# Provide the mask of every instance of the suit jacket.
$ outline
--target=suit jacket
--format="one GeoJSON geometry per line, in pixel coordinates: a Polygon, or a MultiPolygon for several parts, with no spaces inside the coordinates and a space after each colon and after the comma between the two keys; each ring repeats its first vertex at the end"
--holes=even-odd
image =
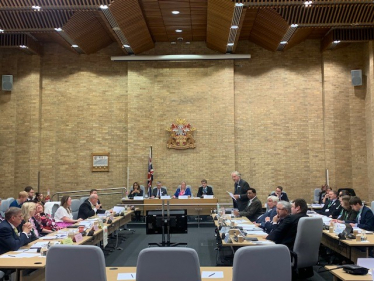
{"type": "Polygon", "coordinates": [[[295,240],[297,232],[297,228],[298,224],[300,218],[305,217],[309,217],[304,213],[299,213],[291,215],[290,215],[285,218],[281,224],[279,224],[277,228],[272,231],[266,239],[274,241],[277,244],[284,244],[292,250],[295,240]]]}
{"type": "Polygon", "coordinates": [[[2,254],[9,251],[15,251],[19,249],[21,247],[29,243],[30,239],[23,233],[20,233],[19,237],[18,234],[14,231],[12,227],[9,223],[8,221],[4,220],[4,221],[0,223],[0,254],[2,254]]]}
{"type": "Polygon", "coordinates": [[[319,213],[326,216],[332,216],[334,212],[335,211],[339,208],[340,204],[340,202],[337,198],[330,206],[331,201],[327,201],[324,206],[319,213]]]}
{"type": "MultiPolygon", "coordinates": [[[[101,205],[100,199],[99,198],[97,204],[101,205]]],[[[89,202],[89,196],[85,201],[85,202],[89,202]]],[[[102,206],[100,206],[100,209],[102,209],[102,206]]]]}
{"type": "MultiPolygon", "coordinates": [[[[203,186],[200,186],[198,190],[197,197],[202,197],[204,195],[203,190],[203,186]]],[[[207,191],[206,195],[214,195],[213,192],[212,187],[208,186],[207,187],[207,191]]]]}
{"type": "Polygon", "coordinates": [[[343,220],[346,223],[356,223],[355,221],[358,215],[358,212],[354,211],[353,209],[347,210],[343,208],[341,213],[338,217],[339,220],[343,220]]]}
{"type": "Polygon", "coordinates": [[[356,221],[358,227],[366,230],[373,231],[374,229],[374,217],[373,213],[369,207],[363,206],[363,208],[361,214],[357,216],[356,221]]]}
{"type": "MultiPolygon", "coordinates": [[[[192,196],[191,191],[191,189],[190,188],[186,188],[185,191],[184,195],[188,196],[192,196]]],[[[178,198],[180,193],[180,188],[177,188],[176,192],[175,192],[174,196],[178,198]]]]}
{"type": "Polygon", "coordinates": [[[279,198],[279,200],[290,202],[289,201],[287,194],[288,193],[282,192],[281,193],[280,199],[278,196],[277,196],[275,192],[273,192],[269,195],[271,196],[275,196],[279,198]]]}
{"type": "Polygon", "coordinates": [[[248,203],[248,199],[249,200],[246,193],[250,187],[248,183],[245,180],[241,179],[240,180],[238,183],[234,183],[234,194],[240,195],[239,199],[235,200],[233,200],[234,206],[234,208],[238,208],[239,211],[243,211],[246,207],[248,203]]]}
{"type": "MultiPolygon", "coordinates": [[[[39,235],[39,237],[36,236],[36,234],[34,230],[32,229],[29,235],[29,242],[31,242],[38,239],[42,236],[42,226],[37,222],[35,218],[32,218],[33,221],[37,231],[38,231],[39,235]]],[[[17,228],[18,232],[21,233],[23,228],[23,226],[26,222],[23,220],[19,226],[17,228]]]]}
{"type": "MultiPolygon", "coordinates": [[[[167,192],[167,190],[163,187],[161,187],[161,196],[168,195],[167,192]]],[[[157,197],[157,194],[158,190],[159,189],[155,188],[152,190],[152,196],[157,197]]]]}
{"type": "Polygon", "coordinates": [[[130,195],[129,193],[128,198],[130,198],[130,199],[135,197],[136,196],[143,196],[143,190],[142,189],[138,190],[141,192],[139,193],[133,193],[132,195],[130,191],[130,195]]]}
{"type": "Polygon", "coordinates": [[[275,235],[271,233],[280,226],[283,222],[285,218],[279,218],[278,222],[274,224],[273,222],[266,222],[265,224],[264,231],[269,234],[266,238],[268,240],[272,240],[274,239],[273,236],[275,235]]]}
{"type": "Polygon", "coordinates": [[[246,216],[250,221],[254,221],[261,215],[262,209],[262,204],[260,200],[256,197],[252,200],[252,201],[250,205],[249,204],[249,200],[247,206],[244,210],[238,213],[242,216],[246,216]]]}
{"type": "Polygon", "coordinates": [[[266,221],[265,220],[266,217],[270,217],[270,221],[272,221],[273,217],[277,214],[276,207],[275,205],[272,209],[270,209],[259,217],[257,218],[256,223],[259,223],[261,228],[265,228],[266,221]]]}
{"type": "Polygon", "coordinates": [[[89,201],[85,201],[80,205],[78,213],[78,218],[82,218],[84,220],[88,218],[96,215],[96,213],[105,213],[105,210],[101,209],[99,209],[95,212],[92,207],[90,202],[89,201]]]}

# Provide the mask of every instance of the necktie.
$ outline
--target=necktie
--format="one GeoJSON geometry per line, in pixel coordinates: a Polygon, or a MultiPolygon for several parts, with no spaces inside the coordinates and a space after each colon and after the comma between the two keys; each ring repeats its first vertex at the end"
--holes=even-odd
{"type": "Polygon", "coordinates": [[[203,190],[204,195],[205,194],[207,193],[207,189],[205,187],[203,190]]]}
{"type": "Polygon", "coordinates": [[[158,192],[158,196],[160,199],[161,195],[161,189],[159,189],[158,192]]]}

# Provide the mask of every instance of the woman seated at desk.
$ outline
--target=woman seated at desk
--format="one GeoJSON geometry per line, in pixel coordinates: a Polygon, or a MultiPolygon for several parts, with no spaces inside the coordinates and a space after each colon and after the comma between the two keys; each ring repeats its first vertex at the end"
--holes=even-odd
{"type": "Polygon", "coordinates": [[[129,195],[128,194],[128,198],[132,199],[136,196],[143,196],[143,191],[144,190],[140,189],[140,185],[136,182],[135,181],[132,187],[132,189],[129,195]]]}
{"type": "Polygon", "coordinates": [[[44,229],[54,231],[60,230],[56,223],[55,220],[50,217],[50,215],[44,213],[44,207],[42,204],[38,203],[36,203],[36,213],[34,217],[37,221],[43,228],[44,229]]]}
{"type": "Polygon", "coordinates": [[[76,219],[78,220],[73,219],[73,215],[70,206],[71,208],[71,197],[66,195],[61,198],[61,203],[54,216],[54,218],[56,222],[59,227],[63,228],[69,225],[82,221],[82,219],[76,219]]]}
{"type": "Polygon", "coordinates": [[[17,227],[18,231],[18,232],[22,232],[22,228],[23,226],[26,222],[30,222],[31,226],[32,226],[31,233],[31,241],[35,240],[44,235],[52,232],[51,230],[43,229],[43,228],[37,221],[34,217],[36,213],[36,204],[33,202],[25,202],[22,206],[21,210],[23,218],[23,220],[19,226],[17,227]]]}
{"type": "Polygon", "coordinates": [[[191,192],[190,188],[187,188],[186,182],[182,182],[180,186],[181,187],[178,187],[173,197],[174,198],[179,198],[177,197],[185,195],[190,197],[192,195],[191,192]]]}
{"type": "Polygon", "coordinates": [[[342,210],[340,214],[335,222],[344,223],[354,223],[357,216],[358,216],[358,212],[354,211],[351,207],[349,203],[350,197],[349,195],[345,195],[341,197],[341,202],[342,210]]]}

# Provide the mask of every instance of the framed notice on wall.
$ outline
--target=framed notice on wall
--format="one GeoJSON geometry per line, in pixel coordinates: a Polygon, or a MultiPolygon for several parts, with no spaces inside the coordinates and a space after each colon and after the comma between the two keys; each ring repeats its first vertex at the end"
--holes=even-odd
{"type": "Polygon", "coordinates": [[[109,170],[109,153],[105,152],[107,153],[92,153],[92,171],[95,172],[108,172],[109,170]]]}

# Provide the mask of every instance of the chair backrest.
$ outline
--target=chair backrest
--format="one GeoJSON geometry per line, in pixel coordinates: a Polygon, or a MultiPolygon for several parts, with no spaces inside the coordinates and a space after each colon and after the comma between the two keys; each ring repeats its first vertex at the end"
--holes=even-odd
{"type": "Polygon", "coordinates": [[[321,191],[321,190],[320,188],[316,188],[314,191],[314,195],[313,200],[314,203],[318,203],[319,199],[319,195],[321,191]]]}
{"type": "Polygon", "coordinates": [[[168,247],[162,248],[147,248],[142,250],[139,254],[137,262],[136,280],[139,281],[150,281],[148,280],[157,281],[173,280],[184,281],[201,281],[199,258],[195,250],[190,248],[177,248],[168,247]],[[165,267],[167,264],[167,270],[165,267]]]}
{"type": "Polygon", "coordinates": [[[105,260],[102,250],[98,246],[84,245],[54,245],[49,250],[46,259],[45,281],[55,281],[78,280],[82,281],[97,280],[107,281],[106,275],[105,260]]]}
{"type": "Polygon", "coordinates": [[[15,199],[12,197],[10,197],[6,199],[10,202],[8,203],[11,204],[15,199]]]}
{"type": "Polygon", "coordinates": [[[338,193],[339,195],[340,191],[347,191],[347,193],[351,196],[356,196],[356,194],[354,190],[355,189],[349,188],[340,188],[339,190],[338,188],[338,193]]]}
{"type": "Polygon", "coordinates": [[[73,215],[73,219],[78,219],[78,215],[79,207],[80,207],[82,203],[81,203],[80,199],[72,199],[71,202],[71,210],[73,215]]]}
{"type": "Polygon", "coordinates": [[[318,263],[318,255],[320,243],[322,235],[323,227],[323,223],[322,218],[318,217],[302,217],[298,223],[297,232],[294,245],[293,250],[297,255],[297,268],[301,268],[313,266],[318,263]]]}
{"type": "Polygon", "coordinates": [[[55,213],[60,206],[59,204],[54,204],[52,208],[51,215],[53,219],[54,217],[55,213]]]}
{"type": "Polygon", "coordinates": [[[233,281],[263,280],[291,281],[291,259],[289,249],[284,245],[279,244],[277,245],[251,246],[242,247],[235,252],[233,263],[233,281]]]}
{"type": "Polygon", "coordinates": [[[140,189],[143,191],[143,195],[145,195],[145,189],[144,185],[140,185],[140,189]]]}
{"type": "Polygon", "coordinates": [[[81,203],[81,204],[89,198],[87,195],[86,197],[82,197],[79,199],[81,203]]]}
{"type": "Polygon", "coordinates": [[[5,213],[9,208],[10,202],[7,198],[6,200],[2,200],[1,202],[0,209],[0,213],[3,218],[5,217],[5,213]]]}
{"type": "Polygon", "coordinates": [[[373,212],[374,214],[374,201],[372,201],[371,204],[371,209],[373,212]]]}

